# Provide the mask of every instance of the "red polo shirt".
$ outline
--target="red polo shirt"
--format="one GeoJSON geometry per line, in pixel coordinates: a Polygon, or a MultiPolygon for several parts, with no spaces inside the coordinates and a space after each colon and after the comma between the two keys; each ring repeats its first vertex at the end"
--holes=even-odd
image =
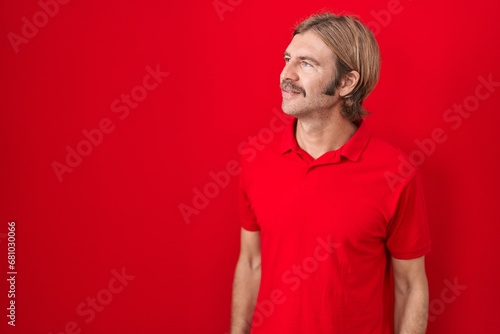
{"type": "Polygon", "coordinates": [[[430,251],[430,242],[420,176],[413,168],[401,173],[404,154],[381,140],[371,136],[363,123],[349,141],[337,150],[328,152],[316,160],[298,146],[295,137],[296,120],[289,124],[283,135],[279,136],[250,161],[242,160],[243,170],[240,181],[240,211],[243,229],[261,232],[262,277],[252,328],[252,334],[293,334],[393,333],[393,289],[391,281],[390,257],[409,259],[421,257],[430,251]]]}

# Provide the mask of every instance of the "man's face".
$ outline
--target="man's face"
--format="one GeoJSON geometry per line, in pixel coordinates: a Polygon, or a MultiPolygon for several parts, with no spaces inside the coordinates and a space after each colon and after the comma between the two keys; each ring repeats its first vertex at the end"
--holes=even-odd
{"type": "Polygon", "coordinates": [[[313,115],[315,113],[325,113],[330,110],[335,104],[339,102],[339,95],[337,90],[332,87],[335,76],[335,57],[332,51],[321,39],[317,34],[311,31],[308,31],[294,36],[285,53],[285,65],[280,77],[283,101],[282,102],[282,108],[285,113],[297,117],[301,117],[313,115]]]}

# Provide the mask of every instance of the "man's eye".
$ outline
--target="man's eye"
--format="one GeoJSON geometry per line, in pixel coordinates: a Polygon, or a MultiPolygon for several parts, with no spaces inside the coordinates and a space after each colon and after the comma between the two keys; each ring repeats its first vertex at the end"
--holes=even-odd
{"type": "Polygon", "coordinates": [[[285,62],[289,62],[290,61],[290,57],[286,57],[284,58],[285,62]]]}
{"type": "Polygon", "coordinates": [[[312,67],[312,65],[306,61],[302,61],[302,65],[305,67],[312,67]]]}

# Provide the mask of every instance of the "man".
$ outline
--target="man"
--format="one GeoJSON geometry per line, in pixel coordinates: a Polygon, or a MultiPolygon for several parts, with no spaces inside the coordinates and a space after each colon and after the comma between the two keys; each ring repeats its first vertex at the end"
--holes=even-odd
{"type": "Polygon", "coordinates": [[[296,26],[292,40],[284,54],[285,65],[281,74],[282,110],[293,118],[283,136],[269,145],[251,162],[244,162],[240,183],[240,207],[242,222],[240,256],[235,270],[231,333],[275,334],[368,333],[425,333],[428,309],[428,288],[423,257],[431,250],[420,177],[414,169],[401,174],[402,153],[384,142],[370,135],[362,121],[362,103],[378,82],[380,61],[378,46],[371,32],[355,18],[327,13],[313,16],[296,26]]]}

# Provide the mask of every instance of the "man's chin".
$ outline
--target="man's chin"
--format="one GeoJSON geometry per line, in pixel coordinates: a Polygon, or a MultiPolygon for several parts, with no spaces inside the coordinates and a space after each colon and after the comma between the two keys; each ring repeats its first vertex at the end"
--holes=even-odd
{"type": "Polygon", "coordinates": [[[297,106],[289,105],[291,104],[284,101],[282,103],[282,109],[285,114],[296,117],[296,116],[301,114],[301,112],[300,108],[295,107],[297,106]]]}

